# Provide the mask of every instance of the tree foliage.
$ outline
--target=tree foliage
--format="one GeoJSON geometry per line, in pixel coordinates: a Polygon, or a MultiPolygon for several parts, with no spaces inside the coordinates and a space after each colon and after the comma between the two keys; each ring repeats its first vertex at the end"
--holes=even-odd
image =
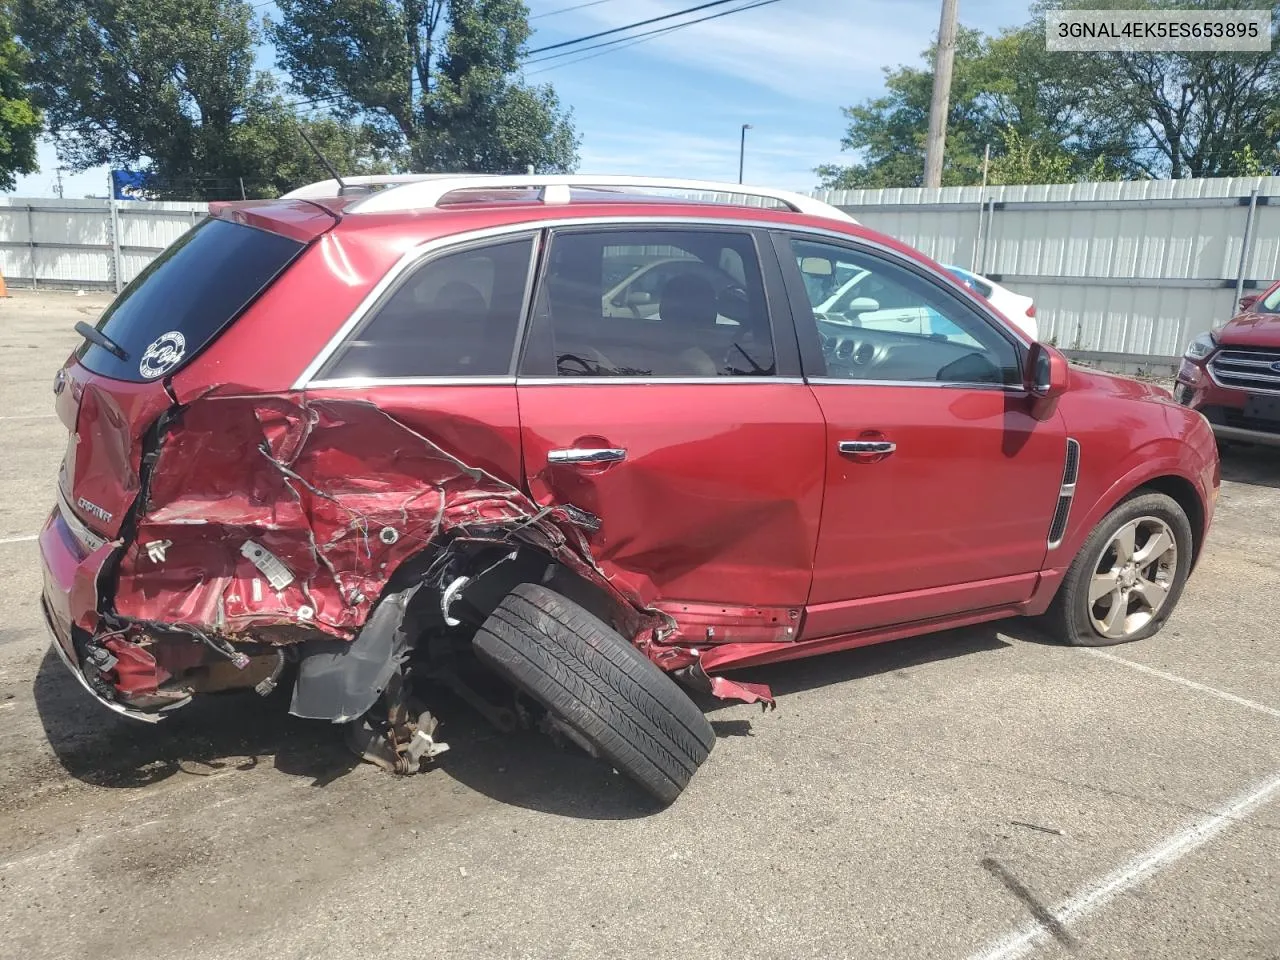
{"type": "MultiPolygon", "coordinates": [[[[1030,23],[991,37],[963,27],[958,33],[943,177],[944,186],[980,183],[984,146],[992,145],[991,183],[1066,182],[1082,179],[1231,176],[1277,171],[1280,109],[1280,42],[1267,53],[1188,52],[1061,53],[1045,49],[1045,16],[1058,8],[1191,9],[1257,6],[1255,0],[1043,0],[1033,5],[1030,23]]],[[[842,188],[921,185],[931,92],[933,51],[925,51],[925,67],[902,66],[886,71],[885,94],[844,110],[849,124],[841,146],[861,156],[855,164],[822,166],[818,171],[826,186],[842,188]]],[[[1280,5],[1273,5],[1273,23],[1280,25],[1280,5]]]]}
{"type": "Polygon", "coordinates": [[[250,4],[244,0],[17,0],[17,31],[31,56],[30,77],[61,158],[76,170],[107,164],[151,172],[158,196],[236,197],[242,182],[248,195],[274,195],[304,180],[328,176],[301,141],[297,126],[304,124],[335,153],[345,173],[385,169],[391,160],[372,129],[332,120],[299,119],[271,76],[254,68],[254,46],[261,39],[250,4]]]}
{"type": "Polygon", "coordinates": [[[283,19],[271,29],[284,67],[301,95],[357,113],[408,154],[414,169],[489,172],[524,172],[529,165],[539,172],[568,172],[576,168],[578,139],[569,112],[563,109],[551,86],[530,86],[517,79],[520,56],[529,35],[527,10],[521,0],[278,0],[283,19]]]}
{"type": "Polygon", "coordinates": [[[0,6],[0,190],[13,190],[17,174],[29,174],[37,171],[36,141],[42,126],[42,119],[39,110],[31,101],[25,86],[24,75],[27,63],[27,52],[15,42],[9,9],[6,3],[0,6]]]}

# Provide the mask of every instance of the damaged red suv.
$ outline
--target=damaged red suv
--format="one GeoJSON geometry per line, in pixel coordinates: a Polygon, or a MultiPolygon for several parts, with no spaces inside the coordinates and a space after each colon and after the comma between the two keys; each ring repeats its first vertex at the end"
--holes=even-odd
{"type": "Polygon", "coordinates": [[[212,204],[209,217],[173,244],[116,298],[55,378],[56,410],[70,433],[53,510],[42,532],[43,608],[60,656],[99,703],[138,720],[157,721],[207,692],[292,685],[291,713],[346,725],[352,744],[369,759],[408,772],[443,750],[428,703],[433,683],[448,684],[504,730],[531,723],[604,759],[664,802],[675,798],[713,747],[713,730],[684,690],[771,704],[767,687],[726,678],[722,672],[1016,615],[1035,615],[1064,642],[1100,646],[1153,635],[1171,614],[1208,533],[1220,476],[1210,424],[1157,387],[1072,367],[1052,347],[1032,342],[933,261],[810,197],[750,187],[640,178],[427,176],[325,181],[275,201],[212,204]],[[856,274],[861,293],[837,315],[814,310],[856,274]]]}

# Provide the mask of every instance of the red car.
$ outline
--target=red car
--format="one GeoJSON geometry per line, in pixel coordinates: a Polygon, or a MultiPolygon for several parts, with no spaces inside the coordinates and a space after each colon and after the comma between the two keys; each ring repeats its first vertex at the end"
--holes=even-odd
{"type": "Polygon", "coordinates": [[[1053,348],[1030,341],[935,262],[808,197],[749,187],[629,177],[374,177],[310,185],[281,200],[219,204],[121,293],[56,376],[56,410],[70,433],[53,510],[42,532],[43,606],[59,654],[99,703],[130,717],[153,722],[209,691],[274,688],[290,670],[293,714],[342,723],[365,757],[406,772],[445,748],[421,699],[446,682],[504,729],[533,722],[601,757],[666,802],[676,797],[713,746],[712,728],[681,687],[769,705],[768,688],[723,677],[727,668],[771,663],[1016,615],[1036,615],[1064,642],[1099,646],[1150,636],[1170,615],[1207,537],[1220,478],[1216,445],[1207,421],[1154,386],[1072,367],[1053,348]],[[812,308],[830,278],[864,269],[887,307],[921,307],[945,318],[948,334],[895,331],[827,321],[812,308]],[[610,308],[617,279],[659,259],[669,275],[642,311],[610,308]],[[653,187],[717,194],[707,202],[653,195],[653,187]]]}
{"type": "Polygon", "coordinates": [[[1204,415],[1210,422],[1215,433],[1221,440],[1280,446],[1280,281],[1261,294],[1245,296],[1239,302],[1241,312],[1224,325],[1195,338],[1188,347],[1178,373],[1175,394],[1179,401],[1204,415]]]}

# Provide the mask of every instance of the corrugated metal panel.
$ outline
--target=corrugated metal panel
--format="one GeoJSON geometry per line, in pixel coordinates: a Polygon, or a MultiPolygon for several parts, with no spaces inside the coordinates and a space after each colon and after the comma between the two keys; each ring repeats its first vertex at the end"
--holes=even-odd
{"type": "MultiPolygon", "coordinates": [[[[1256,188],[1260,197],[1280,198],[1280,177],[1044,185],[816,192],[817,197],[843,207],[868,226],[906,242],[934,259],[1010,278],[1006,284],[1035,298],[1042,333],[1068,349],[1157,357],[1176,356],[1189,338],[1233,314],[1249,193],[1256,188]],[[981,214],[986,198],[1007,206],[981,214]]],[[[0,198],[0,267],[7,279],[30,280],[33,260],[39,280],[107,285],[115,283],[111,209],[109,201],[0,198]]],[[[118,209],[121,283],[129,282],[160,251],[206,214],[207,206],[195,203],[121,202],[118,209]]],[[[1257,206],[1244,278],[1260,285],[1280,277],[1280,201],[1257,206]]]]}
{"type": "MultiPolygon", "coordinates": [[[[1280,198],[1280,177],[1012,186],[819,192],[814,195],[845,209],[869,227],[898,238],[938,260],[955,263],[991,275],[1036,300],[1041,333],[1065,348],[1146,357],[1176,357],[1190,338],[1233,315],[1251,191],[1264,198],[1280,198]],[[998,205],[983,214],[984,198],[998,205]]],[[[1263,286],[1280,277],[1280,201],[1257,205],[1244,275],[1247,287],[1263,286]]]]}
{"type": "MultiPolygon", "coordinates": [[[[114,285],[114,262],[111,208],[110,201],[0,197],[0,266],[6,278],[23,281],[35,280],[63,284],[114,285]]],[[[122,251],[122,275],[125,282],[141,270],[155,254],[171,243],[208,211],[205,204],[163,202],[119,203],[120,243],[141,249],[122,251]]]]}

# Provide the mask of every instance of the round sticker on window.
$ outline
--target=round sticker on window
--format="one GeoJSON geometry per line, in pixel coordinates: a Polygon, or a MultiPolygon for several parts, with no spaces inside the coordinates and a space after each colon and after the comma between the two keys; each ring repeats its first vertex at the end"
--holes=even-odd
{"type": "Polygon", "coordinates": [[[139,366],[140,375],[146,379],[154,379],[164,375],[177,366],[182,360],[185,354],[186,343],[183,334],[177,331],[169,331],[158,338],[149,345],[143,354],[139,366]]]}

